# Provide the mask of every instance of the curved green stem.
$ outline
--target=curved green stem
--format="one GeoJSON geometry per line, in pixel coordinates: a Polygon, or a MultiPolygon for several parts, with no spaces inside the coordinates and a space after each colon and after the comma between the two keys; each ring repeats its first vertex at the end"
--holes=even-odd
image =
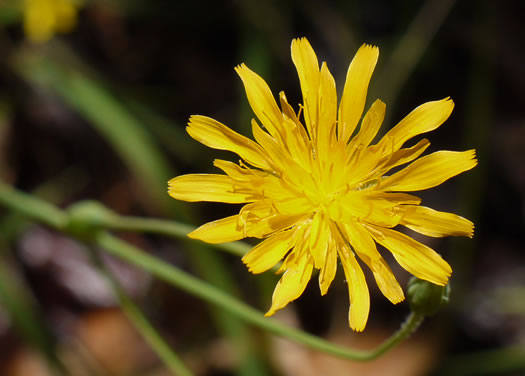
{"type": "Polygon", "coordinates": [[[191,294],[214,304],[242,319],[270,332],[287,338],[310,347],[333,355],[352,360],[364,361],[373,360],[395,346],[411,334],[422,320],[422,316],[411,312],[406,323],[392,336],[376,348],[370,351],[364,351],[354,350],[333,344],[320,338],[302,331],[279,324],[275,320],[266,318],[261,312],[239,301],[231,296],[177,268],[162,261],[119,239],[106,232],[100,232],[95,238],[95,243],[114,256],[140,267],[166,282],[171,284],[191,294]]]}
{"type": "MultiPolygon", "coordinates": [[[[0,181],[0,202],[6,206],[53,228],[60,230],[64,230],[68,221],[67,214],[54,206],[48,203],[30,195],[16,190],[4,183],[0,181]]],[[[113,215],[109,217],[104,225],[107,229],[120,231],[143,232],[151,233],[188,240],[187,234],[193,230],[191,226],[173,221],[138,217],[113,215]]],[[[244,242],[237,241],[229,243],[213,244],[214,248],[242,257],[251,249],[250,245],[244,242]]]]}
{"type": "MultiPolygon", "coordinates": [[[[275,320],[266,318],[262,313],[211,285],[119,239],[98,227],[92,227],[90,237],[79,237],[80,240],[87,240],[104,249],[109,253],[123,260],[140,267],[160,279],[181,289],[192,295],[199,297],[252,324],[275,334],[324,352],[347,359],[362,361],[366,361],[374,359],[391,349],[409,336],[423,320],[423,315],[412,312],[405,323],[400,329],[384,342],[374,349],[367,351],[354,350],[333,344],[320,338],[302,331],[279,324],[275,320]]],[[[0,203],[29,217],[62,231],[68,231],[69,214],[32,196],[18,191],[0,182],[0,203]]],[[[163,223],[152,220],[140,220],[135,219],[124,221],[116,215],[116,219],[103,221],[102,224],[114,229],[139,230],[143,231],[144,227],[154,230],[154,225],[163,223]]],[[[158,232],[166,231],[173,235],[178,236],[184,232],[181,227],[171,227],[163,224],[158,232]]]]}

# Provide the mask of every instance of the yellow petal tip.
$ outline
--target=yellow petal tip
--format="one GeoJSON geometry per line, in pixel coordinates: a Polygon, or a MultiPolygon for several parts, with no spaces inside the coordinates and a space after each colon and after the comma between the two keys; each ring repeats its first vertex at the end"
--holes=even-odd
{"type": "Polygon", "coordinates": [[[264,314],[264,317],[270,317],[274,315],[275,314],[275,310],[270,310],[264,314]]]}
{"type": "Polygon", "coordinates": [[[404,295],[403,297],[399,298],[401,299],[396,300],[392,300],[390,301],[394,304],[397,304],[403,302],[405,299],[404,295]]]}
{"type": "Polygon", "coordinates": [[[199,239],[197,234],[195,234],[196,231],[195,230],[191,231],[191,232],[187,234],[187,238],[188,237],[192,239],[199,239]]]}

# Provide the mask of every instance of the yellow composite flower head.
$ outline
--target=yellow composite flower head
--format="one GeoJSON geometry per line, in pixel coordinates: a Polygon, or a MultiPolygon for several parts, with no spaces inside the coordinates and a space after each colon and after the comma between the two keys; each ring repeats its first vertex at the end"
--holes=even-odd
{"type": "Polygon", "coordinates": [[[350,302],[349,323],[352,329],[362,332],[368,319],[370,303],[369,291],[361,265],[366,264],[373,274],[380,291],[394,304],[404,300],[403,291],[385,260],[377,250],[376,242],[389,250],[400,265],[418,278],[440,285],[446,285],[453,270],[433,249],[392,228],[401,225],[425,235],[435,237],[455,235],[473,237],[473,223],[455,214],[437,211],[420,205],[421,198],[405,192],[420,191],[433,187],[477,165],[474,149],[462,152],[440,151],[418,158],[430,144],[426,138],[409,147],[402,147],[410,138],[438,128],[450,115],[454,105],[449,98],[426,103],[416,108],[376,143],[372,144],[384,118],[386,105],[377,99],[362,118],[369,82],[378,58],[378,47],[362,45],[349,66],[341,99],[338,108],[335,82],[324,61],[320,67],[315,53],[306,38],[292,40],[291,55],[299,76],[303,99],[298,113],[290,106],[283,91],[279,94],[280,108],[265,81],[243,64],[235,68],[244,84],[248,100],[258,120],[252,120],[252,129],[255,142],[237,133],[214,119],[199,115],[191,116],[187,130],[192,138],[212,148],[232,151],[241,158],[238,164],[223,160],[215,160],[213,164],[226,174],[190,174],[177,177],[169,181],[169,194],[178,200],[220,202],[245,204],[238,214],[205,224],[190,233],[190,237],[212,243],[228,242],[250,237],[265,239],[248,252],[242,259],[252,273],[263,273],[283,260],[278,272],[284,272],[273,293],[272,304],[266,315],[272,315],[302,294],[315,269],[319,270],[318,280],[321,294],[325,295],[334,277],[340,260],[348,285],[350,302]],[[389,170],[405,164],[409,165],[389,175],[389,170]]]}
{"type": "Polygon", "coordinates": [[[77,10],[79,6],[79,0],[24,0],[24,30],[27,37],[34,42],[44,42],[52,38],[56,32],[68,32],[75,27],[77,19],[77,10]]]}

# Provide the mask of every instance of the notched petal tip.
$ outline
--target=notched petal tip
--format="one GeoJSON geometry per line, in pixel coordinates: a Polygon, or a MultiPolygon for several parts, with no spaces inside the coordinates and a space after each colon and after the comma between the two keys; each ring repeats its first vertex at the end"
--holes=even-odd
{"type": "Polygon", "coordinates": [[[453,111],[455,104],[453,100],[450,96],[448,96],[440,100],[435,101],[438,106],[438,108],[441,107],[441,110],[444,115],[446,121],[448,119],[453,111]]]}
{"type": "Polygon", "coordinates": [[[368,312],[365,313],[361,312],[357,312],[357,310],[353,310],[352,307],[352,303],[349,310],[349,325],[351,329],[357,332],[361,332],[365,329],[368,319],[368,312]]]}
{"type": "Polygon", "coordinates": [[[234,67],[234,71],[238,74],[239,77],[243,78],[243,74],[245,75],[250,73],[254,73],[244,62],[239,64],[234,67]]]}
{"type": "Polygon", "coordinates": [[[471,158],[474,164],[473,168],[474,167],[478,164],[478,160],[477,158],[476,151],[475,149],[472,149],[468,150],[470,158],[471,158]]]}
{"type": "Polygon", "coordinates": [[[306,37],[299,37],[297,38],[292,39],[291,46],[292,49],[296,46],[300,44],[306,44],[311,45],[306,37]]]}
{"type": "Polygon", "coordinates": [[[196,126],[200,123],[202,124],[203,122],[206,123],[209,121],[215,121],[215,120],[209,117],[204,115],[192,114],[189,118],[187,124],[186,131],[188,131],[188,129],[196,126]]]}
{"type": "Polygon", "coordinates": [[[393,304],[398,304],[404,301],[405,299],[404,295],[398,299],[394,300],[388,300],[393,304]]]}
{"type": "Polygon", "coordinates": [[[234,70],[237,71],[244,69],[249,69],[245,63],[243,62],[234,67],[234,70]]]}
{"type": "Polygon", "coordinates": [[[379,48],[373,44],[363,43],[360,47],[358,51],[359,53],[359,51],[363,52],[364,50],[368,50],[371,52],[379,54],[379,48]]]}
{"type": "Polygon", "coordinates": [[[474,235],[475,231],[475,224],[471,222],[471,226],[470,231],[465,235],[468,237],[472,239],[474,235]]]}

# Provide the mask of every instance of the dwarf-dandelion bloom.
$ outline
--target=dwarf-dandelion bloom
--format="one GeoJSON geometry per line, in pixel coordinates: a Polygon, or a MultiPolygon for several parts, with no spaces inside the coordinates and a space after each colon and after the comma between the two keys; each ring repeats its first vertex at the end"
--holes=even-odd
{"type": "Polygon", "coordinates": [[[349,323],[352,329],[362,332],[368,319],[370,304],[369,291],[361,265],[365,263],[371,271],[380,290],[393,304],[404,300],[404,293],[385,260],[377,249],[376,243],[387,249],[404,269],[421,279],[445,286],[453,269],[431,248],[395,229],[399,224],[427,236],[436,237],[455,235],[473,237],[473,223],[455,214],[437,211],[421,205],[421,198],[407,192],[419,191],[434,187],[476,165],[474,149],[462,152],[440,151],[418,158],[430,144],[426,138],[409,147],[402,147],[410,138],[438,128],[450,116],[454,105],[449,98],[425,103],[411,112],[376,143],[372,144],[384,118],[386,105],[377,99],[362,118],[369,83],[378,58],[378,47],[362,45],[350,64],[340,102],[338,107],[335,81],[324,61],[319,68],[318,58],[306,38],[292,40],[291,55],[298,73],[303,99],[298,112],[293,109],[283,92],[279,93],[280,108],[265,81],[243,63],[235,68],[244,84],[248,100],[258,120],[252,119],[254,141],[237,133],[214,119],[199,115],[191,116],[187,129],[191,137],[209,147],[234,152],[241,158],[238,164],[223,160],[215,160],[213,164],[225,174],[192,174],[176,177],[169,182],[169,194],[178,200],[219,202],[244,204],[238,214],[205,224],[190,233],[190,237],[212,243],[221,243],[252,237],[264,239],[241,259],[252,273],[263,273],[282,261],[278,272],[284,272],[274,291],[269,316],[302,294],[313,273],[317,268],[320,293],[324,295],[335,277],[339,259],[348,285],[350,302],[349,323]],[[389,175],[390,169],[409,164],[389,175]]]}

